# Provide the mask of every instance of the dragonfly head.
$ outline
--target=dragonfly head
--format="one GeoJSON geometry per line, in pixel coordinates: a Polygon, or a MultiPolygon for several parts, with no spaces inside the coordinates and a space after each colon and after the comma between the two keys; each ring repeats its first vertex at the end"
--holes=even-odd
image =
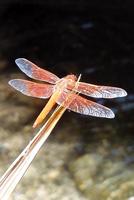
{"type": "Polygon", "coordinates": [[[68,75],[64,77],[57,81],[56,83],[64,83],[65,82],[67,84],[73,84],[77,79],[78,78],[74,75],[68,75]]]}
{"type": "Polygon", "coordinates": [[[77,77],[75,75],[71,74],[72,75],[68,75],[63,78],[71,82],[73,81],[73,82],[77,80],[77,77]]]}
{"type": "Polygon", "coordinates": [[[64,78],[71,81],[76,81],[77,79],[77,77],[76,76],[72,74],[73,75],[68,75],[65,77],[64,78]]]}
{"type": "Polygon", "coordinates": [[[64,77],[64,80],[66,80],[68,90],[69,89],[71,89],[75,87],[75,84],[78,79],[77,78],[75,75],[66,75],[68,76],[64,77]]]}

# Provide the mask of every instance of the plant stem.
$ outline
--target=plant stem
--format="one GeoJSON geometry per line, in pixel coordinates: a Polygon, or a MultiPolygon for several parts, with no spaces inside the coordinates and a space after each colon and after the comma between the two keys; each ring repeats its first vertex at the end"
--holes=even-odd
{"type": "Polygon", "coordinates": [[[44,125],[38,132],[35,136],[29,143],[26,147],[13,163],[11,165],[5,173],[0,180],[0,199],[4,200],[8,199],[10,195],[13,191],[21,179],[24,175],[31,163],[34,158],[40,149],[43,144],[46,140],[57,123],[65,111],[66,109],[65,107],[59,106],[44,125]]]}

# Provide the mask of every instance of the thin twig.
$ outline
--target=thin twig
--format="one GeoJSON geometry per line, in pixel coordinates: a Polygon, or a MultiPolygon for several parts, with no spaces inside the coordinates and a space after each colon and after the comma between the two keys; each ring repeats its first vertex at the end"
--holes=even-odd
{"type": "Polygon", "coordinates": [[[29,166],[43,144],[46,140],[57,123],[63,114],[65,112],[66,108],[59,106],[56,110],[48,120],[45,124],[39,131],[36,135],[30,142],[27,146],[18,157],[12,164],[2,177],[0,180],[0,198],[1,200],[5,200],[8,199],[10,195],[20,180],[24,175],[29,166]]]}
{"type": "Polygon", "coordinates": [[[29,143],[26,147],[13,163],[11,165],[2,177],[1,176],[0,183],[0,200],[7,200],[21,179],[24,175],[31,163],[34,158],[48,137],[59,120],[62,116],[63,114],[70,104],[74,99],[72,94],[76,93],[75,90],[78,84],[77,84],[81,76],[82,75],[80,75],[73,89],[73,90],[68,93],[67,97],[61,105],[57,107],[57,108],[47,121],[43,126],[38,132],[35,136],[29,143]]]}

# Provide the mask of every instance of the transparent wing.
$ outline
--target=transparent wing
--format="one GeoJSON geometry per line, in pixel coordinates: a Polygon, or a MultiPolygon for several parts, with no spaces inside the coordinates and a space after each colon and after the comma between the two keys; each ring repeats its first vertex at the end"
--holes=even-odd
{"type": "Polygon", "coordinates": [[[127,95],[127,92],[123,89],[115,87],[103,86],[99,86],[86,83],[82,82],[79,82],[78,85],[77,90],[78,92],[91,97],[100,98],[111,98],[122,97],[127,95]]]}
{"type": "Polygon", "coordinates": [[[19,58],[15,60],[15,62],[21,70],[22,71],[28,76],[31,78],[38,80],[44,81],[54,84],[60,79],[57,76],[50,72],[46,70],[40,68],[33,63],[24,58],[19,58]]]}
{"type": "Polygon", "coordinates": [[[30,81],[19,79],[12,79],[14,80],[10,80],[9,83],[12,87],[24,94],[28,96],[37,97],[37,98],[41,98],[45,99],[50,97],[52,95],[54,87],[55,86],[47,84],[43,84],[35,83],[30,81]]]}
{"type": "MultiPolygon", "coordinates": [[[[71,94],[74,96],[69,98],[73,98],[72,102],[66,107],[69,109],[73,111],[81,114],[94,116],[97,117],[110,118],[114,118],[115,116],[113,112],[113,111],[108,108],[94,102],[86,99],[82,97],[75,94],[71,94]]],[[[66,92],[63,92],[57,102],[59,105],[63,103],[64,102],[65,102],[64,105],[68,105],[67,102],[66,98],[68,98],[66,92]]]]}

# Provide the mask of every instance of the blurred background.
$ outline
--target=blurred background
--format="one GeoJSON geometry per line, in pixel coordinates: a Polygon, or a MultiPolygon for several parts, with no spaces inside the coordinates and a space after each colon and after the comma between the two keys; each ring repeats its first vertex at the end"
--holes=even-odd
{"type": "Polygon", "coordinates": [[[32,123],[43,107],[46,101],[24,96],[14,90],[8,85],[8,81],[13,78],[27,78],[14,63],[15,58],[23,57],[52,72],[61,77],[70,74],[82,75],[82,81],[95,84],[115,86],[123,88],[128,92],[128,96],[124,98],[113,99],[109,100],[100,99],[95,101],[107,106],[113,110],[116,115],[115,119],[102,119],[89,116],[85,116],[71,112],[66,112],[41,150],[33,162],[27,173],[17,187],[10,200],[25,200],[32,199],[41,200],[43,199],[52,200],[133,200],[134,198],[134,141],[134,72],[134,1],[112,1],[64,0],[60,1],[48,0],[45,1],[41,0],[28,1],[16,0],[1,0],[0,5],[0,176],[5,171],[33,137],[32,123]]]}

